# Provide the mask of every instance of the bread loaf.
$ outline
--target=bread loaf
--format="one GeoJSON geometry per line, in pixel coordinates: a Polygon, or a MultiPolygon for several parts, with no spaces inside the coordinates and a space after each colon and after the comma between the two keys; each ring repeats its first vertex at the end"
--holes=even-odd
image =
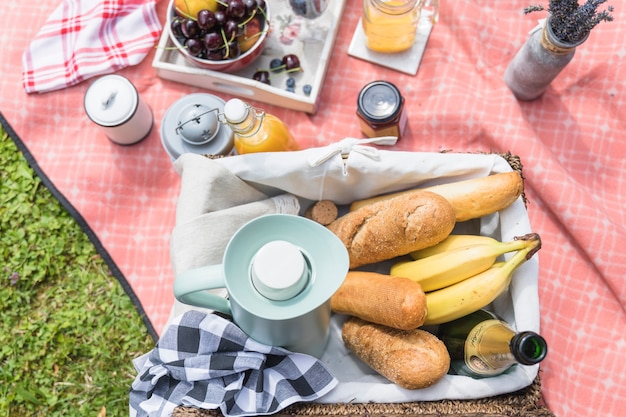
{"type": "Polygon", "coordinates": [[[423,191],[412,193],[406,193],[394,198],[378,201],[347,213],[326,226],[341,239],[348,250],[351,268],[386,260],[437,244],[450,234],[455,224],[455,212],[450,203],[444,198],[432,192],[423,191]]]}
{"type": "Polygon", "coordinates": [[[345,279],[330,301],[332,312],[351,315],[367,321],[403,330],[415,329],[423,324],[427,313],[426,296],[420,284],[407,278],[397,277],[372,272],[358,271],[349,271],[345,279]]]}
{"type": "Polygon", "coordinates": [[[372,203],[410,193],[429,191],[436,193],[444,197],[451,203],[455,210],[456,221],[460,222],[488,215],[508,207],[520,196],[523,190],[523,179],[517,171],[499,173],[483,177],[443,184],[431,187],[404,191],[356,201],[351,204],[350,212],[372,203]]]}
{"type": "Polygon", "coordinates": [[[342,330],[342,337],[346,347],[364,362],[381,375],[402,387],[408,389],[417,389],[429,387],[441,379],[448,371],[450,364],[450,356],[443,342],[432,334],[421,329],[407,330],[399,330],[376,324],[370,323],[357,318],[350,318],[344,324],[342,330]]]}

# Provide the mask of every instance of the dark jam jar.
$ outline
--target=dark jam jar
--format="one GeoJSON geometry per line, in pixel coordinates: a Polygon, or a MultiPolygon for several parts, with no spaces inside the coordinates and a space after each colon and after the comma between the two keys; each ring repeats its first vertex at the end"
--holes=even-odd
{"type": "Polygon", "coordinates": [[[394,136],[400,139],[403,133],[407,123],[407,118],[404,109],[404,99],[397,87],[390,82],[379,80],[367,84],[360,92],[357,101],[357,116],[359,117],[361,129],[366,136],[370,138],[386,136],[394,136]]]}

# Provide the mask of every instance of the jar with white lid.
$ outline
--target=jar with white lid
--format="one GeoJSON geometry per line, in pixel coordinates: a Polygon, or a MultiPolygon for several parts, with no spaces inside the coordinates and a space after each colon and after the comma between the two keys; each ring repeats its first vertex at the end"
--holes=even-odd
{"type": "Polygon", "coordinates": [[[99,126],[110,140],[118,144],[125,145],[135,144],[148,136],[153,125],[153,114],[146,102],[142,100],[133,84],[125,77],[118,75],[108,75],[99,78],[90,85],[84,97],[84,108],[87,115],[93,122],[99,126]]]}

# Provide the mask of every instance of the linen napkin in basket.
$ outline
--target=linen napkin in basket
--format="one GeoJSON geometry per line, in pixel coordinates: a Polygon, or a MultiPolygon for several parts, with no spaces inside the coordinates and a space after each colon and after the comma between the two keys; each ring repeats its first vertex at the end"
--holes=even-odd
{"type": "Polygon", "coordinates": [[[274,413],[298,401],[312,401],[325,394],[337,384],[337,380],[330,374],[324,365],[312,356],[290,352],[281,348],[264,345],[250,338],[240,329],[231,322],[216,315],[192,310],[185,313],[171,323],[152,352],[137,359],[135,363],[139,373],[132,385],[130,396],[130,417],[169,416],[176,407],[181,405],[207,409],[220,409],[224,416],[243,416],[269,414],[274,413]]]}
{"type": "Polygon", "coordinates": [[[140,63],[157,41],[161,31],[161,24],[157,15],[155,6],[156,0],[63,0],[48,19],[22,56],[23,74],[23,87],[27,93],[52,91],[74,85],[93,76],[111,73],[126,67],[140,63]]]}

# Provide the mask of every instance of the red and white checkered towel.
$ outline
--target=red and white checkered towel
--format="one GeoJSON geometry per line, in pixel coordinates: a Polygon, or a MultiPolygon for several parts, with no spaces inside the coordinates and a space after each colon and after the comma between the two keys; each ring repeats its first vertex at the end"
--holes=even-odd
{"type": "Polygon", "coordinates": [[[93,76],[111,73],[128,66],[136,65],[143,59],[154,45],[160,35],[162,27],[157,15],[155,6],[156,0],[63,0],[49,18],[23,55],[23,87],[27,93],[52,91],[74,85],[93,76]]]}

